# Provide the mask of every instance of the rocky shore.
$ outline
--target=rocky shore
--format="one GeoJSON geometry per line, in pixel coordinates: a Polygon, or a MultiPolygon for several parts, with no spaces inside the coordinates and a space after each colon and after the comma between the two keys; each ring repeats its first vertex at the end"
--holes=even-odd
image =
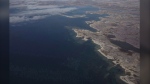
{"type": "Polygon", "coordinates": [[[139,5],[139,1],[137,0],[133,0],[134,2],[127,0],[128,1],[123,1],[118,4],[119,3],[101,3],[94,6],[96,6],[101,8],[101,10],[93,13],[93,12],[88,11],[85,13],[92,14],[108,14],[109,16],[103,18],[99,18],[99,21],[86,21],[87,24],[91,27],[97,30],[97,32],[94,32],[87,30],[73,28],[73,29],[77,34],[76,38],[77,37],[82,37],[85,42],[88,38],[92,39],[93,42],[101,47],[98,51],[102,54],[109,59],[112,59],[115,64],[119,64],[125,71],[126,75],[124,76],[120,76],[121,79],[128,84],[139,84],[140,76],[140,53],[131,49],[128,49],[128,50],[113,43],[111,42],[114,41],[118,41],[127,43],[133,47],[137,49],[140,49],[140,39],[139,41],[140,35],[140,24],[139,5]]]}

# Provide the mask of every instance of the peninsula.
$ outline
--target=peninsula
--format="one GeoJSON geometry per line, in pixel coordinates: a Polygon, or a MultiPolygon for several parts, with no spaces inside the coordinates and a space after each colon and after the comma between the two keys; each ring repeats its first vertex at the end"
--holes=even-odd
{"type": "Polygon", "coordinates": [[[140,22],[139,0],[115,0],[103,1],[99,1],[97,0],[96,3],[92,3],[95,4],[93,5],[100,8],[100,10],[95,12],[92,12],[88,11],[85,13],[92,14],[108,14],[108,16],[103,18],[99,18],[99,21],[86,21],[87,24],[98,31],[94,32],[87,30],[73,28],[75,29],[73,29],[77,34],[76,38],[77,37],[82,37],[85,42],[88,38],[92,39],[93,42],[101,47],[98,51],[102,54],[109,59],[112,59],[115,64],[119,64],[125,71],[126,75],[124,76],[120,76],[121,79],[128,84],[139,84],[140,72],[140,55],[139,51],[140,47],[140,39],[139,41],[140,35],[140,28],[139,26],[140,22]]]}

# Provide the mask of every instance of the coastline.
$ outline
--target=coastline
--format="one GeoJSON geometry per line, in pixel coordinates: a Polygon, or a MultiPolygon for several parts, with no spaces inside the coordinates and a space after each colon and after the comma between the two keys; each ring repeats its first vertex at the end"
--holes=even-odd
{"type": "Polygon", "coordinates": [[[130,1],[128,0],[126,1],[122,1],[117,3],[112,1],[108,2],[99,2],[94,4],[95,8],[96,7],[102,8],[100,10],[93,13],[94,12],[87,11],[86,14],[108,14],[108,16],[104,17],[99,17],[99,20],[97,21],[92,20],[90,21],[85,21],[87,25],[88,25],[92,28],[97,30],[98,31],[94,32],[87,30],[73,28],[74,32],[77,34],[76,37],[81,37],[85,42],[88,38],[92,39],[93,42],[101,47],[101,48],[97,50],[100,53],[108,59],[111,59],[113,63],[117,65],[118,64],[125,70],[125,74],[124,76],[120,76],[120,79],[128,84],[139,84],[140,80],[140,53],[135,51],[131,49],[127,50],[122,48],[118,45],[115,44],[110,41],[110,39],[114,41],[118,41],[129,44],[135,48],[140,49],[140,25],[139,27],[140,22],[139,3],[139,1],[137,0],[130,1]],[[109,38],[108,37],[108,36],[114,36],[109,38]]]}
{"type": "MultiPolygon", "coordinates": [[[[93,32],[88,30],[78,29],[73,28],[74,32],[78,35],[75,37],[82,37],[84,41],[87,41],[88,38],[91,38],[93,42],[101,47],[102,48],[98,49],[99,52],[108,59],[112,59],[114,64],[119,64],[124,70],[125,68],[125,73],[130,73],[129,75],[121,76],[120,75],[120,79],[127,83],[128,84],[137,84],[139,80],[140,73],[139,63],[140,65],[139,57],[140,59],[140,54],[136,52],[133,51],[129,52],[124,52],[120,51],[120,47],[110,42],[108,38],[107,39],[107,35],[113,35],[116,37],[110,39],[115,40],[125,42],[130,44],[137,48],[139,48],[139,45],[135,43],[129,42],[131,41],[127,42],[122,39],[120,39],[121,37],[120,35],[116,35],[116,32],[113,31],[119,29],[120,26],[118,28],[116,25],[121,25],[122,19],[119,18],[120,23],[118,24],[113,22],[113,23],[108,19],[114,19],[111,21],[117,20],[119,20],[114,17],[116,17],[115,13],[107,12],[109,11],[102,10],[102,11],[98,13],[103,14],[108,13],[109,15],[109,17],[100,18],[100,21],[90,21],[86,22],[90,27],[96,29],[97,31],[98,32],[93,32]],[[112,29],[112,24],[116,26],[113,27],[112,29]],[[109,24],[108,25],[108,26],[105,25],[109,24]]],[[[124,28],[123,31],[126,27],[126,24],[122,26],[124,28]]],[[[140,42],[135,39],[132,40],[135,41],[140,42]]],[[[137,27],[138,29],[138,25],[136,23],[137,27]]],[[[127,16],[126,19],[128,19],[127,16]]],[[[136,32],[138,32],[137,30],[136,32]]],[[[119,32],[120,34],[120,31],[119,32]]]]}
{"type": "MultiPolygon", "coordinates": [[[[118,59],[115,57],[109,55],[105,55],[107,54],[102,51],[106,48],[102,47],[106,45],[105,44],[101,42],[99,42],[91,38],[93,42],[94,43],[100,46],[101,48],[97,50],[98,52],[108,59],[109,59],[113,60],[110,62],[113,62],[115,65],[114,66],[119,64],[125,71],[125,73],[127,73],[136,74],[134,73],[127,68],[127,67],[131,67],[127,65],[126,67],[123,63],[120,62],[124,60],[118,58],[118,59]]],[[[128,84],[137,84],[131,81],[132,80],[136,81],[134,80],[135,78],[131,79],[129,78],[134,76],[132,76],[126,75],[124,76],[120,76],[119,78],[123,81],[128,84]]],[[[78,32],[79,28],[77,31],[77,29],[73,29],[76,34],[77,34],[76,37],[79,38],[81,37],[83,39],[81,40],[87,41],[89,37],[83,36],[82,37],[78,32]]],[[[113,47],[119,51],[117,48],[119,47],[113,47]]],[[[122,54],[126,54],[124,53],[123,53],[120,51],[122,54]]],[[[88,31],[87,29],[86,31],[88,31]]]]}

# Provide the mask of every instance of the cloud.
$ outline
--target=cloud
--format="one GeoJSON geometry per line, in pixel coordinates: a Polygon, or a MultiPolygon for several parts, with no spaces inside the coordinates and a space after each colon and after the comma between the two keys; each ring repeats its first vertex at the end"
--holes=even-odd
{"type": "Polygon", "coordinates": [[[73,10],[77,9],[73,7],[67,8],[62,8],[54,7],[52,8],[48,8],[37,10],[33,10],[35,9],[31,10],[25,11],[18,14],[16,15],[24,15],[28,16],[37,15],[54,15],[63,13],[68,12],[72,10],[73,10]]]}
{"type": "Polygon", "coordinates": [[[36,5],[27,5],[28,10],[32,10],[39,9],[37,10],[44,9],[49,9],[61,7],[63,6],[51,5],[42,5],[44,6],[36,5]]]}
{"type": "Polygon", "coordinates": [[[26,21],[26,17],[22,16],[22,17],[17,16],[13,16],[9,18],[9,22],[12,23],[14,23],[26,21]]]}
{"type": "Polygon", "coordinates": [[[85,15],[73,15],[71,16],[67,15],[61,15],[69,18],[85,18],[87,16],[85,15]]]}
{"type": "Polygon", "coordinates": [[[23,9],[24,8],[20,9],[17,13],[10,13],[10,21],[8,22],[12,23],[15,23],[27,21],[36,20],[42,19],[48,16],[53,15],[55,15],[62,14],[76,9],[78,8],[72,7],[66,7],[54,5],[46,5],[42,6],[38,5],[20,5],[16,6],[13,6],[13,8],[17,8],[14,10],[17,10],[23,6],[25,8],[23,9]]]}
{"type": "Polygon", "coordinates": [[[46,15],[43,16],[35,16],[31,17],[21,16],[13,16],[9,18],[9,22],[11,23],[15,23],[29,21],[42,19],[48,16],[46,15]]]}

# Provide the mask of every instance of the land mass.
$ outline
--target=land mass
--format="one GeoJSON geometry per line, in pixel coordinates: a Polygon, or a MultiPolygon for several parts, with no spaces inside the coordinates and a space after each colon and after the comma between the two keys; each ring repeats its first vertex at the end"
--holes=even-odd
{"type": "Polygon", "coordinates": [[[139,51],[140,47],[140,40],[139,42],[140,34],[140,30],[139,23],[140,25],[139,1],[137,0],[113,0],[108,2],[104,1],[97,1],[97,3],[92,3],[95,4],[94,6],[98,7],[102,10],[94,12],[87,11],[88,14],[108,14],[108,16],[103,18],[99,18],[99,21],[86,21],[87,24],[98,31],[94,32],[87,30],[73,28],[75,29],[73,29],[77,34],[76,38],[77,37],[82,37],[85,42],[88,38],[92,39],[93,42],[101,47],[98,51],[102,54],[109,59],[112,59],[115,64],[119,64],[125,71],[126,75],[124,76],[120,76],[121,79],[128,84],[139,84],[140,76],[140,55],[139,51]]]}

